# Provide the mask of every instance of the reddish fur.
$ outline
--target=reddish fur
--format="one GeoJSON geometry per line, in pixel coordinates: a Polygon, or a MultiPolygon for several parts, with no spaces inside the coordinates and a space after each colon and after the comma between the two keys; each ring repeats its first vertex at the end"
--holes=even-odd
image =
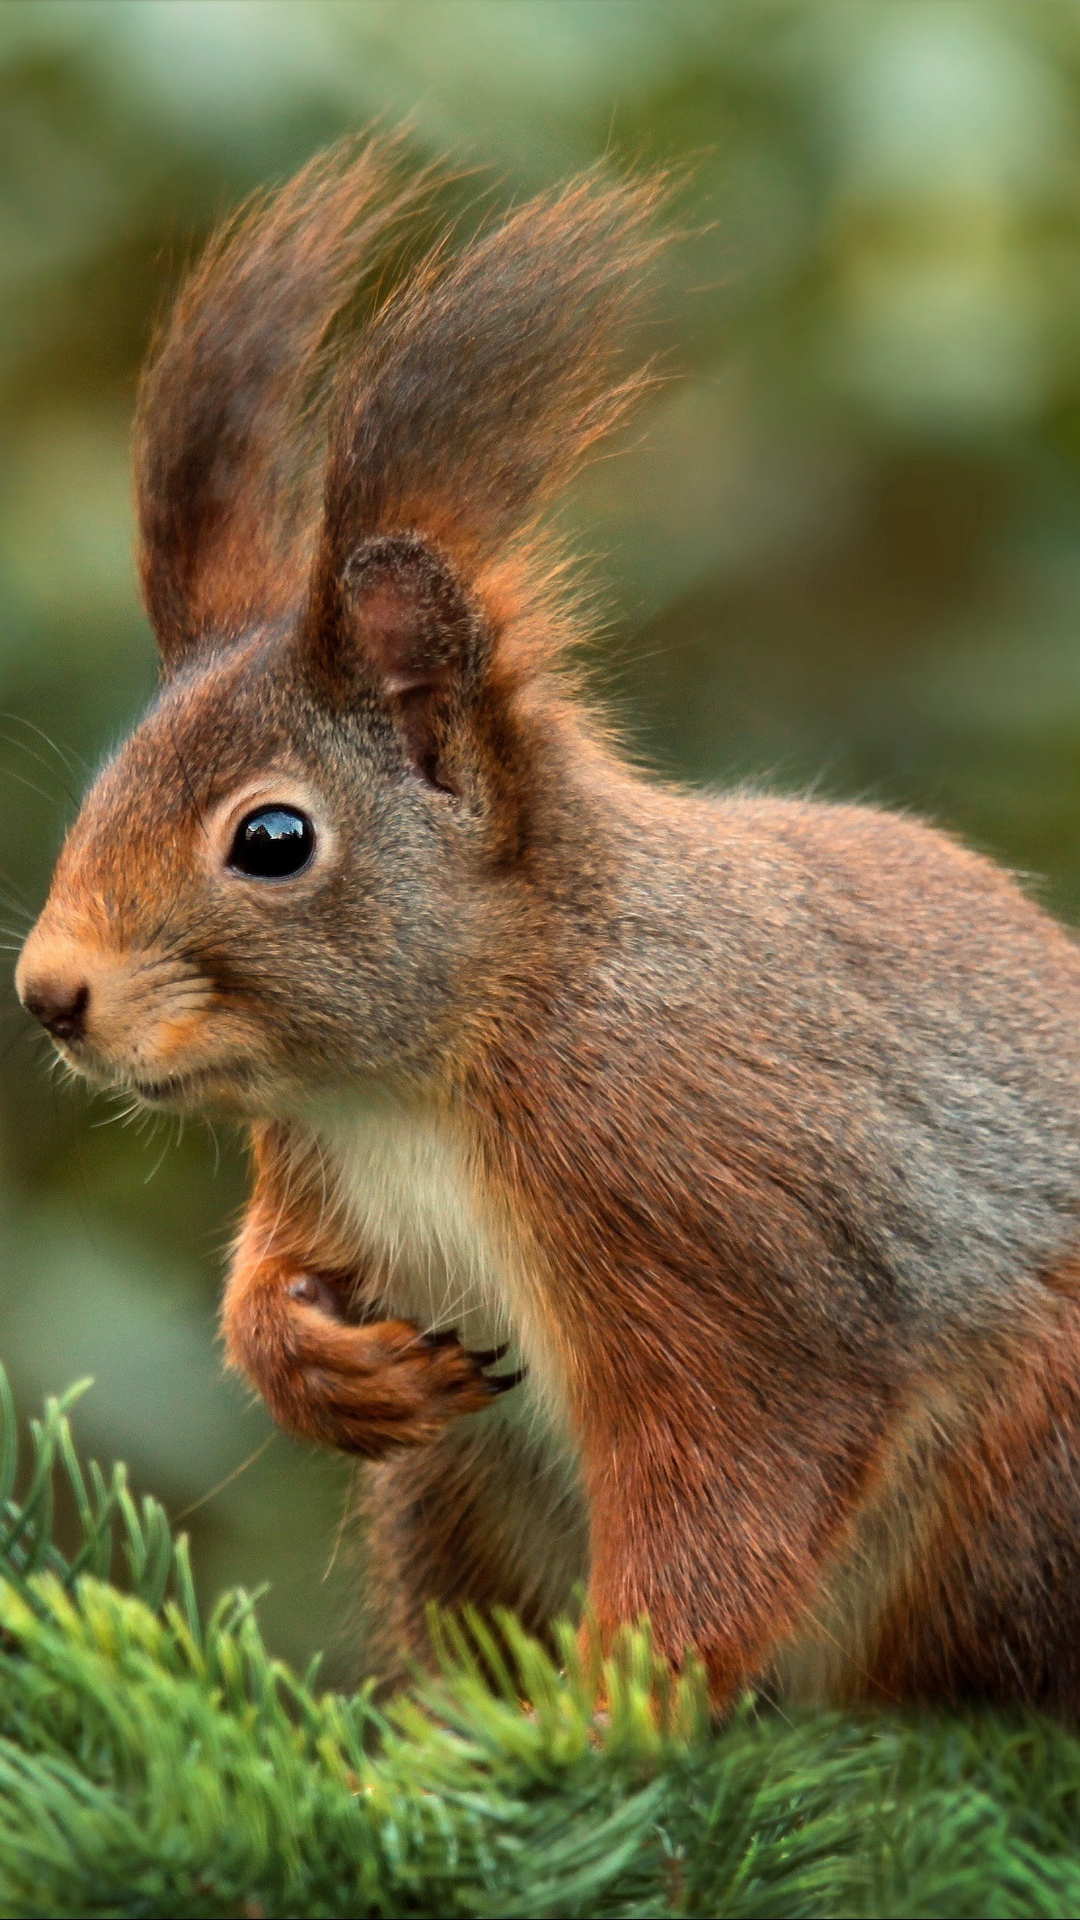
{"type": "Polygon", "coordinates": [[[453,1421],[491,1406],[492,1393],[483,1374],[457,1340],[432,1343],[413,1322],[381,1319],[358,1325],[347,1322],[364,1308],[364,1278],[356,1271],[354,1250],[323,1203],[314,1214],[313,1169],[295,1165],[278,1128],[255,1129],[256,1185],[235,1252],[222,1316],[227,1363],[257,1385],[278,1422],[295,1435],[375,1460],[391,1449],[429,1444],[453,1421]],[[291,1289],[303,1285],[307,1298],[297,1299],[291,1289]]]}
{"type": "Polygon", "coordinates": [[[1080,1580],[1079,1497],[1073,1448],[1080,1429],[1080,1304],[1064,1300],[1040,1330],[1022,1343],[981,1396],[974,1430],[948,1458],[934,1505],[929,1510],[918,1559],[884,1619],[866,1679],[866,1697],[954,1701],[1009,1697],[1022,1673],[1024,1698],[1051,1709],[1075,1713],[1080,1695],[1080,1645],[1065,1646],[1045,1633],[1046,1623],[1062,1605],[1068,1606],[1080,1580]]]}
{"type": "Polygon", "coordinates": [[[551,1482],[550,1464],[520,1436],[505,1432],[477,1437],[474,1422],[448,1428],[442,1439],[425,1449],[392,1454],[369,1471],[362,1507],[367,1523],[368,1613],[377,1640],[373,1650],[378,1669],[389,1678],[430,1656],[427,1612],[432,1603],[442,1608],[513,1609],[528,1631],[544,1637],[554,1620],[569,1613],[587,1566],[588,1536],[585,1514],[569,1489],[551,1482]]]}
{"type": "Polygon", "coordinates": [[[372,141],[316,157],[278,196],[256,196],[215,238],[188,279],[151,354],[141,385],[135,431],[136,490],[141,539],[140,572],[144,593],[166,664],[175,668],[206,634],[239,633],[256,618],[281,618],[295,609],[305,590],[318,514],[316,453],[327,396],[318,392],[321,352],[336,317],[354,295],[358,276],[377,259],[379,245],[423,199],[431,183],[424,175],[405,183],[394,143],[372,141]]]}
{"type": "MultiPolygon", "coordinates": [[[[587,1097],[571,1107],[522,1029],[513,1026],[498,1049],[484,1054],[476,1105],[497,1115],[490,1146],[504,1133],[518,1142],[519,1200],[558,1262],[560,1335],[573,1356],[572,1382],[591,1535],[590,1609],[604,1634],[648,1612],[659,1647],[676,1660],[691,1646],[704,1658],[717,1699],[724,1699],[763,1664],[771,1646],[794,1625],[867,1482],[904,1382],[863,1355],[831,1376],[826,1392],[811,1356],[803,1357],[790,1322],[776,1322],[773,1275],[754,1250],[765,1217],[770,1235],[794,1248],[805,1230],[796,1212],[746,1178],[728,1176],[731,1214],[744,1225],[738,1259],[705,1310],[694,1284],[702,1257],[692,1217],[668,1216],[659,1236],[647,1211],[658,1135],[678,1139],[674,1114],[658,1122],[656,1086],[627,1081],[601,1115],[587,1097]],[[617,1156],[624,1190],[628,1165],[639,1171],[641,1217],[614,1218],[604,1210],[605,1150],[617,1156]],[[747,1382],[768,1382],[768,1404],[747,1382]]],[[[578,1031],[571,1045],[584,1082],[588,1075],[588,1039],[578,1031]]]]}

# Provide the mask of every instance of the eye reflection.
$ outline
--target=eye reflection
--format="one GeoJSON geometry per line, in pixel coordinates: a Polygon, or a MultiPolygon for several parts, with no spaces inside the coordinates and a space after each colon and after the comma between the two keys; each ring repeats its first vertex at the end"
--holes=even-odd
{"type": "Polygon", "coordinates": [[[254,810],[241,821],[236,831],[228,859],[230,868],[249,877],[264,879],[280,879],[297,875],[308,865],[314,852],[315,830],[312,821],[299,809],[282,805],[271,805],[254,810]]]}

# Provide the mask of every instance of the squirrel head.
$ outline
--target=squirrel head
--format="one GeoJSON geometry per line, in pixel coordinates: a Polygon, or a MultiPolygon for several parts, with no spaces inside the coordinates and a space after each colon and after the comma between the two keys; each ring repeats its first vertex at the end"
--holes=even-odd
{"type": "Polygon", "coordinates": [[[144,375],[135,432],[142,585],[162,657],[162,690],[145,719],[95,781],[62,850],[47,903],[18,961],[17,990],[74,1068],[156,1104],[271,1114],[315,1088],[365,1076],[432,1076],[450,1059],[477,1011],[493,957],[521,938],[530,844],[530,778],[567,709],[550,671],[573,626],[539,557],[535,517],[551,491],[644,383],[616,376],[617,338],[658,244],[650,223],[658,186],[614,184],[595,173],[530,203],[456,254],[441,242],[351,343],[331,354],[359,276],[422,199],[430,182],[402,183],[395,149],[372,144],[322,157],[216,238],[183,290],[144,375]]]}

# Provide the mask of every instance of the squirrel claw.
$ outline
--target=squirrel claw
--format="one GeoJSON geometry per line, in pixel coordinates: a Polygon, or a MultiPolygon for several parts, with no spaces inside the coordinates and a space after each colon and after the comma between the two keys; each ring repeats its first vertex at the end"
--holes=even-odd
{"type": "Polygon", "coordinates": [[[509,1343],[505,1343],[497,1347],[486,1350],[466,1350],[469,1358],[477,1368],[482,1370],[499,1362],[509,1352],[509,1343]]]}
{"type": "Polygon", "coordinates": [[[518,1385],[527,1377],[528,1369],[522,1368],[507,1375],[491,1377],[486,1375],[486,1383],[491,1393],[498,1394],[507,1392],[518,1385]]]}
{"type": "Polygon", "coordinates": [[[492,1376],[485,1370],[502,1361],[510,1350],[510,1341],[486,1350],[466,1350],[468,1359],[484,1374],[484,1382],[492,1396],[510,1391],[525,1379],[528,1369],[522,1368],[506,1375],[492,1376]]]}
{"type": "MultiPolygon", "coordinates": [[[[510,1350],[510,1343],[506,1342],[498,1346],[483,1350],[477,1349],[463,1349],[466,1357],[476,1369],[483,1371],[503,1360],[510,1350]]],[[[460,1337],[454,1329],[443,1329],[423,1334],[422,1339],[426,1346],[437,1349],[460,1344],[460,1337]]],[[[497,1391],[504,1391],[525,1376],[521,1373],[506,1377],[506,1387],[501,1382],[487,1381],[488,1385],[497,1391]]]]}

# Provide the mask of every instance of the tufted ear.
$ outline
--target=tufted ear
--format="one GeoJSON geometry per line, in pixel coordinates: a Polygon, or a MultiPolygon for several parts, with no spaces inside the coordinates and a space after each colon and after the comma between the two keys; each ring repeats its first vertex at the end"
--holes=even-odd
{"type": "Polygon", "coordinates": [[[664,192],[663,181],[619,182],[595,169],[556,194],[541,195],[453,257],[441,247],[381,306],[340,382],[330,425],[322,536],[312,585],[316,600],[364,537],[413,528],[434,540],[470,575],[517,537],[592,445],[622,418],[650,379],[622,367],[624,330],[639,309],[660,241],[651,219],[664,192]]]}
{"type": "MultiPolygon", "coordinates": [[[[528,555],[542,505],[599,436],[616,424],[649,380],[624,368],[621,334],[637,312],[658,245],[651,219],[665,189],[659,180],[622,183],[597,170],[526,205],[456,254],[440,246],[380,307],[341,373],[330,414],[322,523],[298,640],[310,664],[342,689],[359,674],[390,707],[414,768],[437,785],[453,785],[453,754],[468,707],[490,693],[490,710],[558,649],[563,630],[544,598],[546,583],[528,555]]],[[[485,763],[491,769],[501,753],[489,728],[485,763]]]]}
{"type": "Polygon", "coordinates": [[[214,238],[183,287],[142,375],[135,430],[135,477],[143,592],[166,670],[174,671],[205,646],[219,646],[255,622],[279,620],[302,606],[318,516],[319,456],[325,420],[324,345],[328,331],[404,214],[431,197],[432,171],[402,181],[400,142],[343,142],[312,162],[275,196],[258,197],[214,238]]]}
{"type": "Polygon", "coordinates": [[[317,637],[314,651],[324,674],[339,686],[360,678],[374,688],[394,719],[412,769],[430,784],[452,792],[456,788],[448,761],[454,725],[463,718],[482,676],[490,649],[488,627],[479,608],[472,602],[448,558],[417,533],[378,536],[360,545],[345,567],[332,626],[317,637]]]}

